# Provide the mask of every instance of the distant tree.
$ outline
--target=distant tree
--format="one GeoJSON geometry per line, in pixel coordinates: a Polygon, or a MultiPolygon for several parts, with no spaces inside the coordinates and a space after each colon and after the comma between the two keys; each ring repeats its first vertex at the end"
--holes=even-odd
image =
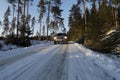
{"type": "Polygon", "coordinates": [[[43,35],[43,40],[45,40],[45,25],[43,25],[43,31],[42,29],[43,33],[42,31],[43,35]]]}
{"type": "Polygon", "coordinates": [[[40,38],[39,34],[40,36],[39,31],[36,32],[36,36],[37,38],[35,39],[39,40],[40,38]]]}
{"type": "Polygon", "coordinates": [[[2,22],[0,20],[0,25],[2,25],[2,22]]]}
{"type": "Polygon", "coordinates": [[[0,28],[2,28],[1,25],[2,27],[2,22],[0,20],[0,28]]]}
{"type": "Polygon", "coordinates": [[[3,26],[4,24],[3,28],[5,30],[1,33],[6,36],[7,34],[8,36],[9,28],[9,21],[10,11],[10,7],[9,5],[4,15],[4,16],[3,26]]]}
{"type": "Polygon", "coordinates": [[[31,28],[29,24],[31,20],[31,15],[27,15],[26,19],[24,20],[26,20],[25,23],[26,26],[25,35],[26,33],[28,38],[32,33],[31,28]]]}
{"type": "Polygon", "coordinates": [[[2,23],[0,20],[0,25],[1,27],[2,23]]]}
{"type": "Polygon", "coordinates": [[[32,31],[32,36],[34,32],[34,26],[36,21],[34,16],[32,19],[31,27],[32,31]]]}
{"type": "Polygon", "coordinates": [[[16,25],[16,18],[12,18],[14,19],[12,20],[10,30],[9,29],[10,34],[14,35],[16,33],[14,33],[16,25]]]}

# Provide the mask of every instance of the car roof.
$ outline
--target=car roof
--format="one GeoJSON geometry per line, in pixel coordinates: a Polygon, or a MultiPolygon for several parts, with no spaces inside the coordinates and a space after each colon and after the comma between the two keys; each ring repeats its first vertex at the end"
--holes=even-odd
{"type": "Polygon", "coordinates": [[[64,36],[65,35],[66,36],[68,34],[64,33],[57,33],[58,36],[64,36]]]}

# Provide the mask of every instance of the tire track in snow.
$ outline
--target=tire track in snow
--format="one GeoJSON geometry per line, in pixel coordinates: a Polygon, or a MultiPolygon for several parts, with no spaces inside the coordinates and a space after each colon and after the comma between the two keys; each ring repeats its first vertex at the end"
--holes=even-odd
{"type": "Polygon", "coordinates": [[[41,70],[36,74],[39,74],[39,76],[37,75],[33,76],[36,78],[33,80],[68,80],[68,70],[67,55],[67,45],[63,46],[62,44],[63,47],[57,51],[57,53],[43,66],[45,67],[41,69],[43,70],[41,70]]]}
{"type": "Polygon", "coordinates": [[[9,65],[19,60],[27,57],[33,55],[37,53],[50,47],[53,47],[53,45],[48,45],[50,46],[45,47],[47,46],[43,46],[43,47],[38,49],[31,52],[28,51],[27,53],[21,52],[23,54],[19,54],[14,56],[14,55],[10,57],[6,58],[0,60],[0,70],[2,66],[3,67],[7,65],[9,65]]]}
{"type": "MultiPolygon", "coordinates": [[[[12,64],[8,66],[7,65],[5,69],[4,67],[4,69],[0,71],[0,80],[16,80],[18,76],[19,77],[20,76],[28,70],[29,68],[34,67],[34,65],[38,64],[39,61],[43,61],[43,60],[47,55],[48,59],[50,58],[55,54],[53,50],[55,49],[56,52],[60,47],[61,46],[54,46],[49,48],[46,50],[48,51],[44,50],[42,51],[37,54],[32,55],[25,58],[12,64]],[[49,52],[53,52],[53,53],[51,56],[49,52]]],[[[21,79],[24,80],[26,79],[21,79]]]]}

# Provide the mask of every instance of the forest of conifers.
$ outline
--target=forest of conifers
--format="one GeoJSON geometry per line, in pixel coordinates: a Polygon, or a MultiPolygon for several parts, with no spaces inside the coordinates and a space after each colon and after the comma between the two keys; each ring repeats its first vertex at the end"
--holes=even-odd
{"type": "Polygon", "coordinates": [[[115,52],[120,53],[120,0],[78,0],[78,1],[75,5],[74,3],[70,11],[69,20],[69,25],[70,29],[68,33],[70,41],[71,40],[73,40],[78,41],[78,42],[83,44],[89,48],[91,48],[91,49],[103,52],[115,52]]]}

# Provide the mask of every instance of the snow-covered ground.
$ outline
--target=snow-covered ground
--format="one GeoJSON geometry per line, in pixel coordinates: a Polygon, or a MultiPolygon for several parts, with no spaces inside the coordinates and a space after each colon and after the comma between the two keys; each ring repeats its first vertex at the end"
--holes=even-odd
{"type": "MultiPolygon", "coordinates": [[[[6,51],[16,49],[20,48],[20,47],[15,45],[9,44],[5,44],[3,40],[0,40],[0,44],[2,45],[2,48],[0,48],[0,51],[6,51]]],[[[35,40],[31,40],[31,46],[39,45],[39,44],[43,45],[47,43],[48,45],[48,43],[52,43],[53,42],[41,41],[35,40]]]]}
{"type": "Polygon", "coordinates": [[[0,80],[120,80],[120,62],[117,60],[110,57],[105,56],[105,55],[94,52],[76,43],[56,45],[50,42],[46,43],[32,46],[30,47],[13,49],[13,50],[4,51],[0,51],[0,80]]]}
{"type": "Polygon", "coordinates": [[[0,51],[0,58],[8,57],[12,56],[12,57],[20,54],[21,55],[25,53],[25,54],[28,53],[36,53],[33,51],[37,50],[36,51],[40,48],[41,49],[45,47],[46,46],[48,46],[54,43],[52,42],[48,42],[44,41],[40,42],[42,41],[32,41],[32,46],[28,47],[19,47],[11,44],[7,45],[2,42],[3,47],[2,48],[0,51]],[[16,47],[13,47],[14,46],[16,47]],[[13,49],[10,49],[11,48],[13,49]]]}
{"type": "Polygon", "coordinates": [[[17,45],[8,44],[8,45],[3,42],[5,41],[1,40],[0,41],[1,46],[2,44],[2,48],[0,48],[0,51],[5,51],[15,49],[20,47],[15,46],[17,45]]]}
{"type": "Polygon", "coordinates": [[[72,46],[70,46],[71,48],[69,52],[70,54],[69,58],[70,57],[69,65],[70,63],[69,67],[69,71],[73,73],[69,73],[69,78],[70,76],[69,80],[120,80],[120,62],[119,62],[108,57],[102,54],[97,53],[92,51],[88,49],[87,49],[81,45],[76,44],[72,46]],[[75,50],[72,50],[73,49],[75,50]]]}

